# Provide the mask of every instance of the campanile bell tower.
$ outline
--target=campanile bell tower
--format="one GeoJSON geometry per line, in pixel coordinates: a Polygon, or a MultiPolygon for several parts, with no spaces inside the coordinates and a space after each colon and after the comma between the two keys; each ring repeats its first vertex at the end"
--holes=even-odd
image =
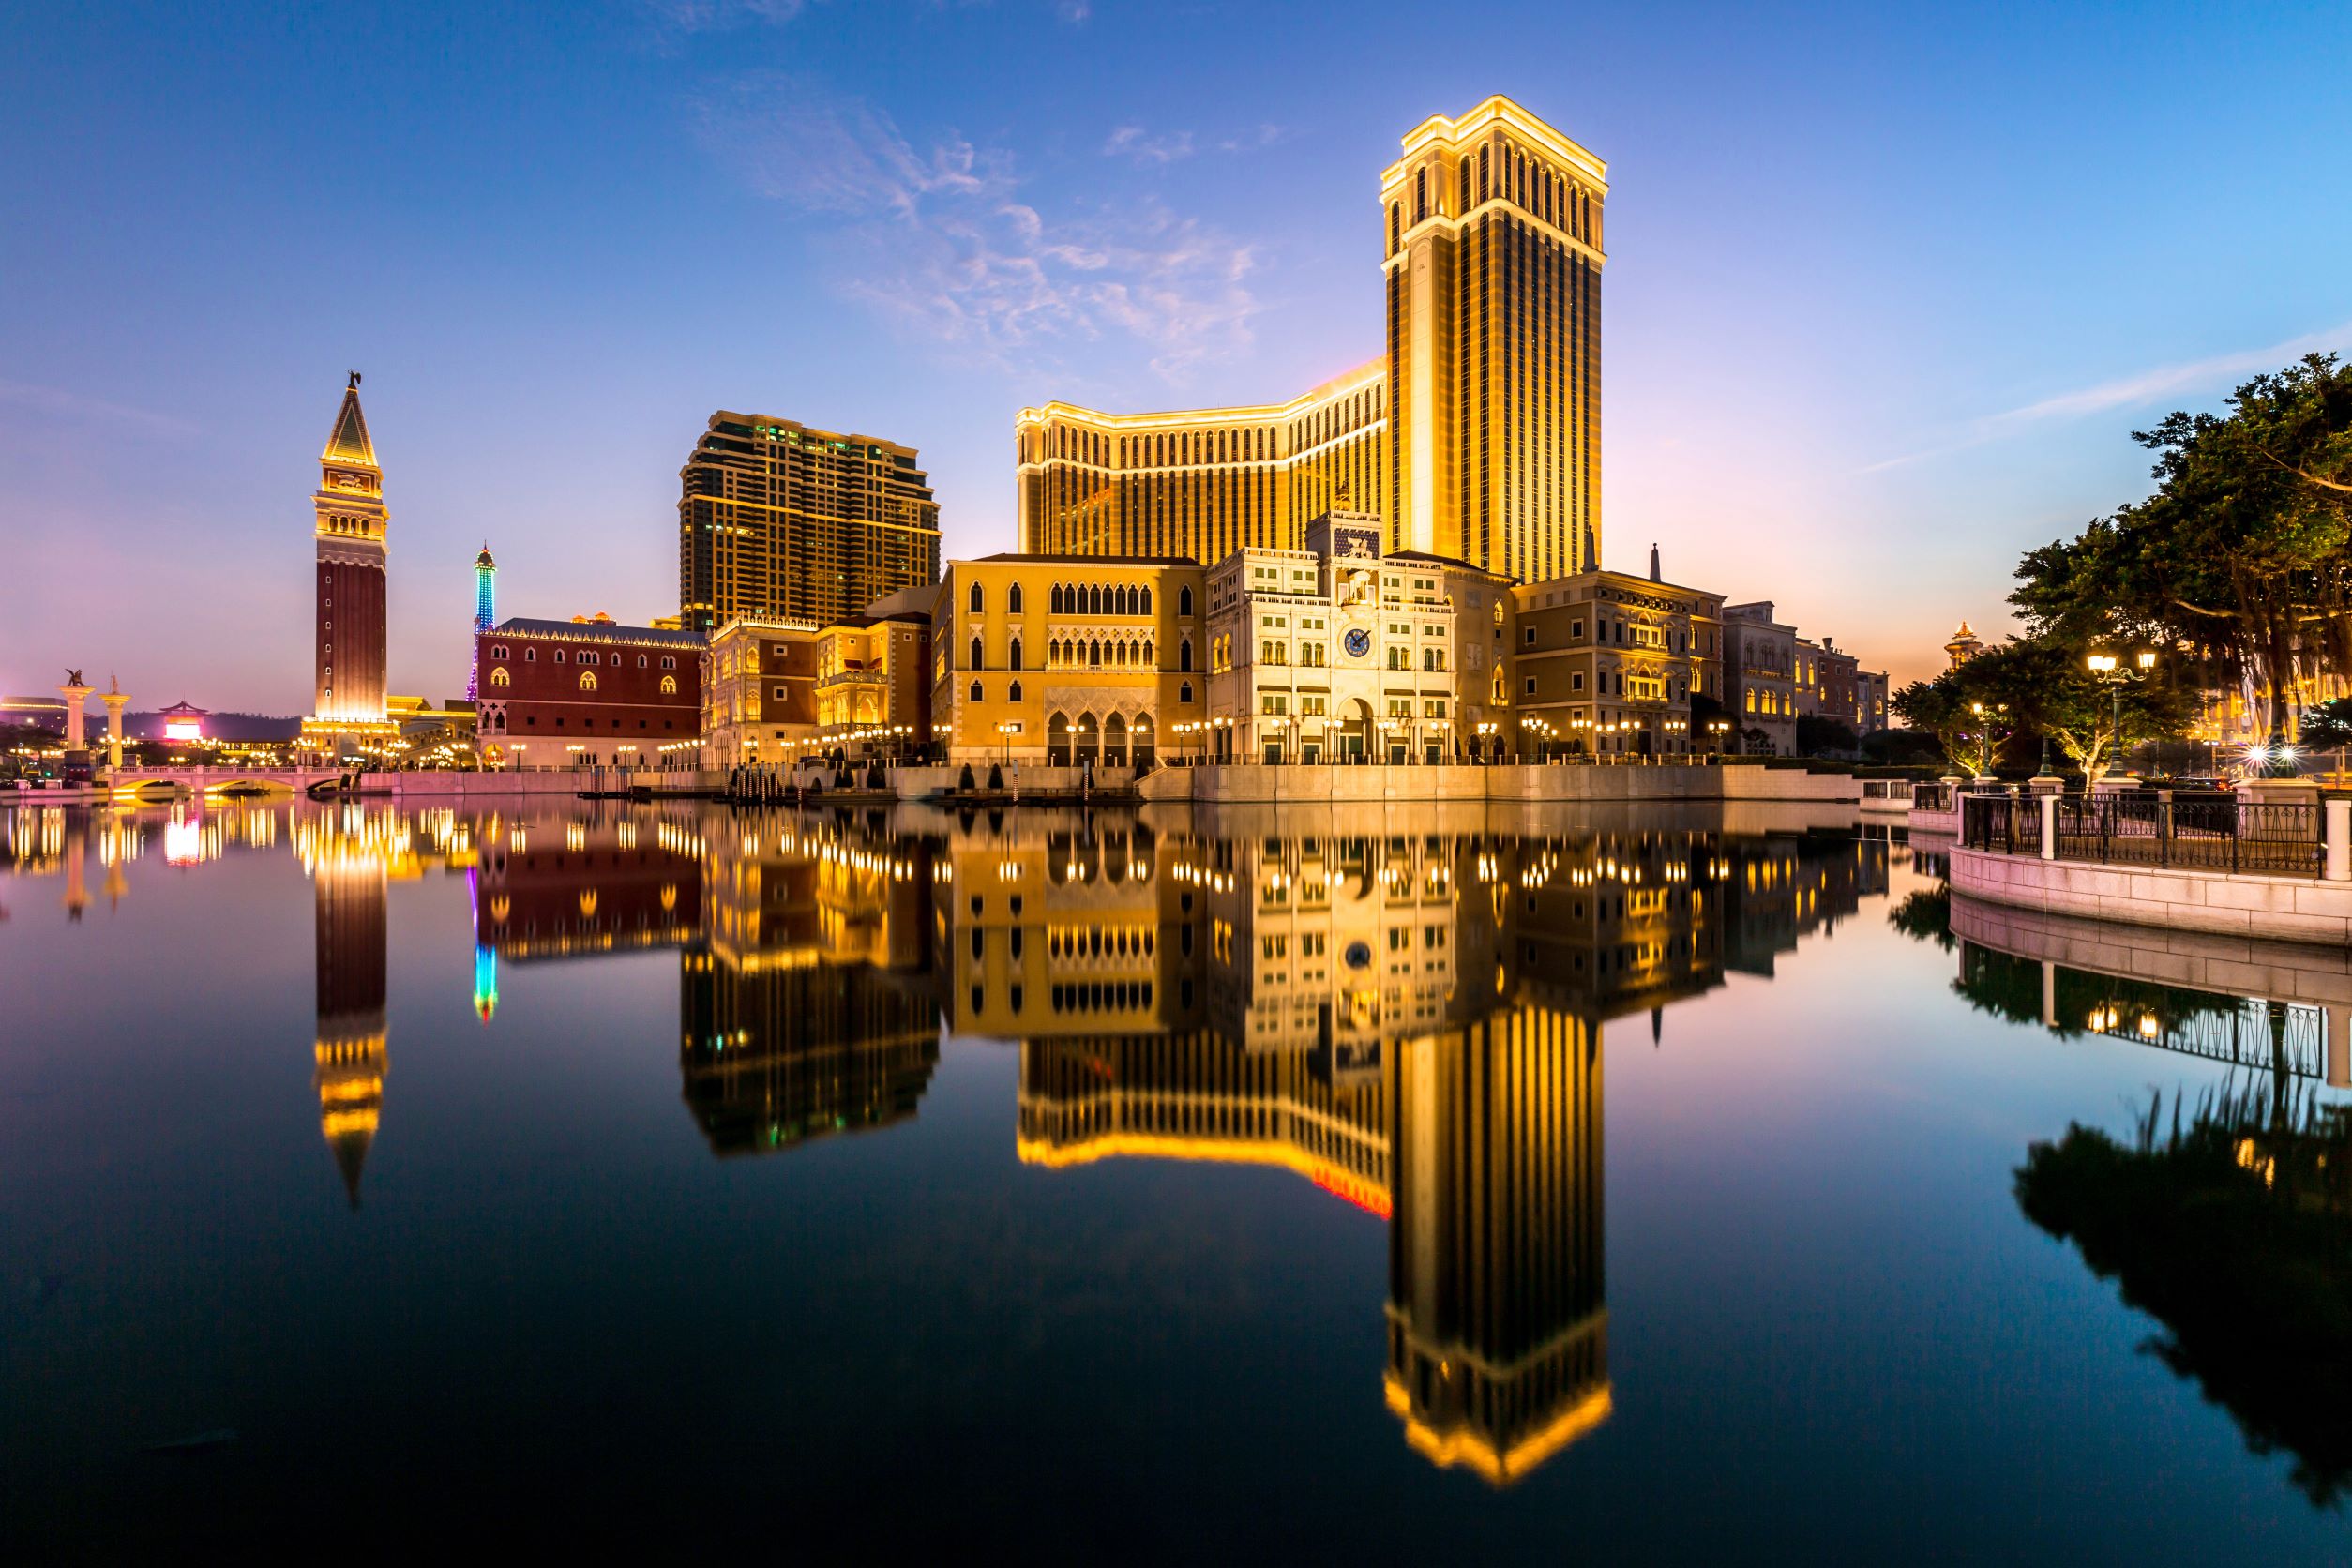
{"type": "Polygon", "coordinates": [[[382,476],[359,401],[360,374],[353,371],[330,438],[322,455],[322,484],[314,495],[316,562],[315,719],[329,725],[380,725],[386,722],[386,508],[382,500],[382,476]]]}

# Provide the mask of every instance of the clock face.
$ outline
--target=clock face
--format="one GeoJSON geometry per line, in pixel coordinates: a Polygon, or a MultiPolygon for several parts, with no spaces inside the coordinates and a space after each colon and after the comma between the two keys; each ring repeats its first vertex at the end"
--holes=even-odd
{"type": "Polygon", "coordinates": [[[1347,654],[1351,657],[1362,658],[1368,653],[1371,643],[1371,636],[1367,629],[1361,627],[1349,628],[1344,635],[1343,645],[1347,654]]]}

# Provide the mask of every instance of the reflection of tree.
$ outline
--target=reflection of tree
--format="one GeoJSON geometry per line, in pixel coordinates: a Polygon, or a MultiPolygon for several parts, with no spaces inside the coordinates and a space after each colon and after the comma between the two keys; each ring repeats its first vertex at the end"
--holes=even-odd
{"type": "Polygon", "coordinates": [[[1953,981],[1953,989],[1977,1009],[2011,1022],[2034,1024],[2042,1019],[2042,966],[2038,961],[1970,944],[1963,948],[1959,977],[1953,981]]]}
{"type": "Polygon", "coordinates": [[[2160,1137],[2161,1095],[2127,1144],[2076,1124],[2056,1144],[2035,1144],[2016,1177],[2015,1195],[2026,1216],[2056,1237],[2073,1240],[2097,1275],[2118,1278],[2124,1302],[2155,1316],[2170,1334],[2148,1346],[2179,1375],[2197,1378],[2208,1396],[2228,1408],[2254,1453],[2284,1448],[2295,1456],[2294,1480],[2314,1504],[2333,1505],[2352,1481],[2352,1108],[2294,1101],[2267,1084],[2197,1104],[2187,1126],[2176,1099],[2169,1131],[2160,1137]]]}
{"type": "Polygon", "coordinates": [[[1938,949],[1949,952],[1953,947],[1955,940],[1951,930],[1951,895],[1948,885],[1914,891],[1890,912],[1890,922],[1897,931],[1914,940],[1933,942],[1938,949]]]}

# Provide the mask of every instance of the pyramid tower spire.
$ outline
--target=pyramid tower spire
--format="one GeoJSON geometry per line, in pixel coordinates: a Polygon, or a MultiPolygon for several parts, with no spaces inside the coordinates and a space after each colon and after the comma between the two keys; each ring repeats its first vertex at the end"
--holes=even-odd
{"type": "Polygon", "coordinates": [[[356,464],[373,468],[378,466],[358,395],[360,373],[352,370],[332,434],[322,455],[323,462],[356,464]]]}

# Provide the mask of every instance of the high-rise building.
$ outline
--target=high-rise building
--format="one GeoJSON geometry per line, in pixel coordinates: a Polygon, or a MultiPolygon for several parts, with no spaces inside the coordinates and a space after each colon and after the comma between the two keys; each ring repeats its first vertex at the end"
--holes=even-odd
{"type": "Polygon", "coordinates": [[[1375,359],[1286,403],[1141,415],[1109,415],[1060,402],[1022,411],[1017,419],[1021,548],[1025,553],[1188,558],[1207,565],[1242,548],[1302,550],[1307,522],[1334,509],[1385,514],[1385,375],[1383,362],[1375,359]]]}
{"type": "Polygon", "coordinates": [[[1390,550],[1444,556],[1525,580],[1564,576],[1598,559],[1601,215],[1607,189],[1604,162],[1506,98],[1492,97],[1457,120],[1433,116],[1403,138],[1403,157],[1382,173],[1386,353],[1287,403],[1139,415],[1110,415],[1059,402],[1021,411],[1017,420],[1021,550],[1034,553],[1188,557],[1206,565],[1241,548],[1303,549],[1306,522],[1330,510],[1366,510],[1382,518],[1390,550]]]}
{"type": "Polygon", "coordinates": [[[763,415],[721,411],[714,414],[680,475],[680,613],[686,629],[706,633],[738,616],[825,625],[845,619],[900,588],[937,581],[940,559],[939,510],[915,449],[865,436],[837,434],[763,415]]]}
{"type": "Polygon", "coordinates": [[[1598,562],[1601,220],[1606,188],[1606,163],[1506,98],[1495,96],[1457,120],[1434,115],[1405,136],[1403,157],[1383,173],[1388,369],[1393,407],[1389,446],[1392,535],[1399,547],[1447,555],[1528,580],[1576,570],[1580,542],[1598,562]]]}
{"type": "Polygon", "coordinates": [[[476,701],[480,694],[480,639],[494,627],[495,582],[495,563],[485,542],[475,561],[476,583],[476,602],[473,625],[475,654],[470,667],[466,696],[469,701],[476,701]]]}
{"type": "Polygon", "coordinates": [[[351,374],[334,429],[321,458],[323,483],[313,497],[316,557],[315,719],[326,726],[379,726],[386,722],[386,528],[389,513],[382,499],[382,475],[358,398],[359,373],[351,374]]]}

